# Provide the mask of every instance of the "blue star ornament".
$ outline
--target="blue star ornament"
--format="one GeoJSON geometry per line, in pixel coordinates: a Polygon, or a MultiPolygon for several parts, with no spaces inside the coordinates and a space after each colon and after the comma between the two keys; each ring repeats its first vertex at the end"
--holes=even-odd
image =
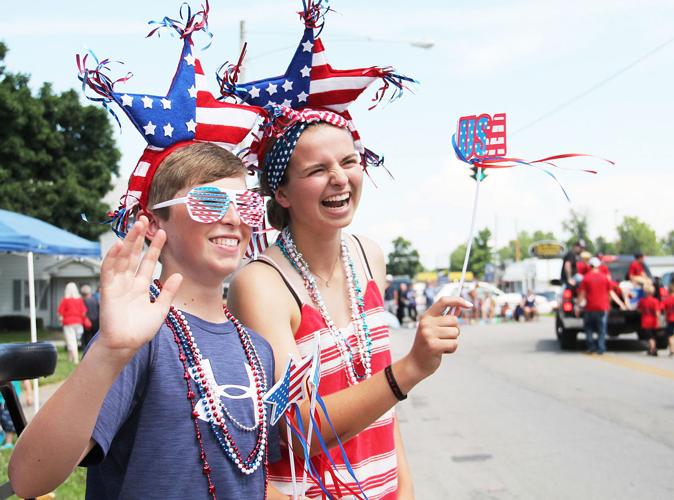
{"type": "Polygon", "coordinates": [[[310,89],[311,74],[314,40],[314,29],[307,28],[284,75],[243,83],[237,83],[227,86],[227,90],[248,104],[262,107],[273,104],[277,104],[296,109],[307,106],[310,89]]]}
{"type": "Polygon", "coordinates": [[[291,374],[291,370],[292,358],[289,358],[288,362],[284,371],[283,375],[269,391],[264,395],[263,400],[265,402],[272,405],[272,412],[270,418],[270,423],[272,426],[276,424],[285,413],[290,406],[289,397],[289,393],[291,374]]]}
{"type": "Polygon", "coordinates": [[[193,47],[190,39],[185,39],[178,67],[168,92],[165,96],[112,92],[112,98],[127,115],[133,124],[150,145],[161,148],[166,148],[177,142],[194,140],[196,129],[196,103],[197,93],[195,69],[198,61],[192,53],[193,47]]]}

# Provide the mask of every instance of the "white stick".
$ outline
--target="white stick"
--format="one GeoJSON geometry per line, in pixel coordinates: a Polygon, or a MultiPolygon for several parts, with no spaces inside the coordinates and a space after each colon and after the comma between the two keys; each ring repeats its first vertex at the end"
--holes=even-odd
{"type": "MultiPolygon", "coordinates": [[[[318,381],[317,385],[313,385],[311,380],[306,382],[308,385],[313,387],[313,389],[310,400],[310,409],[307,436],[307,453],[309,457],[305,457],[305,460],[309,460],[310,455],[311,444],[313,429],[313,421],[311,417],[314,415],[317,402],[318,388],[318,384],[320,384],[320,355],[321,351],[320,346],[320,335],[317,331],[314,335],[315,339],[314,350],[314,363],[318,363],[318,375],[317,373],[318,381]]],[[[308,467],[304,466],[303,477],[301,491],[302,498],[304,498],[306,491],[306,487],[308,467]]],[[[316,375],[312,370],[310,374],[312,376],[316,375]]],[[[297,418],[301,418],[300,414],[297,418]]]]}
{"type": "MultiPolygon", "coordinates": [[[[28,270],[29,302],[30,330],[31,343],[37,342],[36,315],[35,285],[33,252],[27,252],[27,259],[28,270]]],[[[38,412],[40,403],[38,379],[33,379],[33,395],[34,415],[38,412]]]]}
{"type": "MultiPolygon", "coordinates": [[[[457,296],[461,297],[463,287],[465,282],[465,278],[474,236],[477,209],[481,182],[483,168],[478,168],[476,177],[477,182],[473,204],[472,217],[466,251],[463,264],[457,296]]],[[[446,307],[443,312],[443,316],[448,314],[450,311],[450,307],[446,307]]]]}
{"type": "Polygon", "coordinates": [[[297,484],[295,468],[294,459],[294,455],[292,447],[292,434],[289,419],[286,415],[285,417],[286,423],[287,436],[288,450],[289,455],[291,472],[292,482],[292,490],[293,500],[297,500],[297,484]]]}
{"type": "MultiPolygon", "coordinates": [[[[307,452],[310,456],[311,443],[313,430],[313,421],[311,418],[314,414],[315,409],[317,401],[316,400],[317,392],[318,388],[315,386],[311,396],[310,404],[310,419],[308,424],[307,443],[307,452]]],[[[307,482],[307,467],[305,467],[303,472],[303,476],[301,492],[303,498],[306,492],[307,482]]],[[[309,456],[304,459],[308,460],[309,456]]]]}

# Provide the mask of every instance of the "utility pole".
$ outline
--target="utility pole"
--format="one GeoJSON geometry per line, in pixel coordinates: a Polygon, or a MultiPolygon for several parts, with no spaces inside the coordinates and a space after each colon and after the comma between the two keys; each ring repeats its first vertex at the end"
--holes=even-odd
{"type": "MultiPolygon", "coordinates": [[[[246,42],[246,37],[245,20],[240,20],[239,27],[239,38],[240,44],[239,53],[241,53],[246,42]]],[[[243,60],[240,68],[238,80],[242,82],[246,82],[245,67],[245,63],[243,60]]]]}

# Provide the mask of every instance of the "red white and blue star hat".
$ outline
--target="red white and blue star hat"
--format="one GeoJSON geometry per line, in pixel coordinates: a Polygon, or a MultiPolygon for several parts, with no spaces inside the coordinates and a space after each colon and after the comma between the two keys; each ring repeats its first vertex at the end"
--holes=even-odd
{"type": "MultiPolygon", "coordinates": [[[[243,54],[236,65],[223,65],[219,72],[221,93],[226,96],[234,96],[249,104],[264,107],[270,107],[274,105],[298,109],[310,108],[327,110],[338,114],[346,119],[357,150],[361,154],[364,167],[382,165],[382,159],[363,146],[348,110],[351,103],[356,100],[367,87],[376,81],[380,81],[381,85],[373,99],[374,103],[370,110],[382,101],[387,90],[392,87],[395,91],[390,100],[398,98],[406,87],[406,82],[416,82],[412,79],[396,73],[392,67],[373,67],[342,70],[333,69],[327,61],[324,44],[318,37],[323,28],[325,14],[330,10],[327,6],[327,2],[322,0],[303,0],[304,10],[299,13],[305,25],[303,36],[285,73],[279,76],[243,83],[237,81],[243,54]]],[[[254,142],[246,159],[255,166],[258,159],[258,154],[266,148],[264,141],[254,142]]]]}
{"type": "Polygon", "coordinates": [[[115,84],[129,79],[130,75],[115,81],[107,76],[110,63],[107,59],[99,62],[91,53],[83,57],[77,56],[79,76],[85,91],[92,91],[96,95],[87,96],[92,100],[101,103],[119,121],[109,105],[113,101],[123,111],[148,144],[130,177],[127,191],[120,201],[120,206],[111,216],[110,222],[114,232],[122,237],[126,234],[130,218],[140,209],[146,208],[151,183],[157,168],[166,156],[177,149],[195,142],[211,142],[231,151],[240,144],[257,123],[259,116],[265,112],[259,107],[218,101],[208,89],[205,73],[199,59],[195,56],[192,35],[197,31],[208,32],[207,21],[209,7],[207,2],[194,16],[188,9],[184,22],[168,18],[154,23],[159,25],[148,36],[165,27],[174,29],[184,42],[177,69],[167,95],[159,96],[150,94],[118,92],[114,90],[115,84]],[[96,66],[93,70],[86,67],[89,55],[96,60],[96,66]]]}

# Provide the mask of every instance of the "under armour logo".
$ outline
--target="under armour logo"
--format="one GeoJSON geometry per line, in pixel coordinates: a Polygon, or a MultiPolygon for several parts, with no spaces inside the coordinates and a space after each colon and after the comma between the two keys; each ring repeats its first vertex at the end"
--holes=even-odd
{"type": "MultiPolygon", "coordinates": [[[[208,384],[212,389],[215,399],[224,398],[235,400],[242,399],[250,399],[251,401],[255,425],[259,424],[259,413],[257,405],[257,396],[255,383],[251,367],[247,363],[243,363],[248,377],[248,386],[232,384],[227,384],[219,385],[215,379],[209,359],[203,359],[201,365],[205,374],[205,378],[208,384]]],[[[200,419],[207,422],[206,412],[206,408],[201,398],[196,405],[196,409],[200,419]]],[[[196,382],[196,369],[192,368],[191,376],[196,382]]],[[[246,422],[241,422],[246,425],[251,425],[246,422]]]]}

